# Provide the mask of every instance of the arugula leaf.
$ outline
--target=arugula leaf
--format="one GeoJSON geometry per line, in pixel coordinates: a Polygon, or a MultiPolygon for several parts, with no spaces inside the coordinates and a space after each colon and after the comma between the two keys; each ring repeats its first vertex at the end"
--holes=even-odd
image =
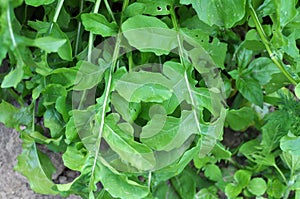
{"type": "Polygon", "coordinates": [[[125,74],[121,77],[119,81],[117,81],[115,89],[126,101],[138,103],[145,100],[145,102],[162,102],[170,98],[172,94],[169,90],[171,86],[169,80],[162,75],[158,73],[144,72],[133,72],[125,74]],[[145,90],[149,92],[143,92],[145,88],[145,90]]]}
{"type": "Polygon", "coordinates": [[[21,126],[30,127],[32,122],[31,112],[31,107],[23,107],[19,109],[9,103],[5,101],[2,101],[0,104],[0,122],[5,124],[6,126],[10,128],[14,128],[18,130],[20,130],[21,126]]]}
{"type": "Polygon", "coordinates": [[[18,156],[18,163],[15,168],[19,172],[26,176],[30,183],[31,188],[38,193],[51,194],[57,194],[57,192],[51,188],[55,186],[51,179],[52,175],[56,170],[52,164],[50,159],[44,154],[38,150],[34,140],[24,133],[23,136],[23,150],[22,154],[18,156]]]}
{"type": "Polygon", "coordinates": [[[65,39],[58,39],[50,37],[43,37],[35,39],[33,45],[41,49],[46,51],[48,53],[53,52],[57,52],[60,47],[67,42],[66,41],[65,39]]]}
{"type": "Polygon", "coordinates": [[[218,180],[222,179],[222,175],[221,171],[218,166],[211,164],[207,165],[206,165],[204,169],[205,169],[204,175],[209,179],[215,181],[220,181],[218,180]]]}
{"type": "Polygon", "coordinates": [[[100,175],[101,181],[106,189],[113,197],[118,198],[130,199],[133,198],[144,198],[148,195],[149,191],[148,187],[146,186],[140,185],[133,181],[129,179],[126,175],[118,173],[115,171],[113,172],[111,167],[109,168],[107,164],[104,163],[104,165],[101,165],[101,170],[100,175]]]}
{"type": "MultiPolygon", "coordinates": [[[[60,39],[65,40],[65,43],[57,50],[58,54],[63,60],[70,61],[72,60],[72,50],[71,43],[69,38],[60,28],[55,22],[52,27],[50,36],[60,39]]],[[[50,23],[48,27],[50,27],[51,26],[50,23]]]]}
{"type": "Polygon", "coordinates": [[[42,1],[38,0],[25,0],[25,3],[29,5],[37,7],[43,5],[47,5],[52,3],[56,0],[40,0],[42,1]]]}
{"type": "Polygon", "coordinates": [[[80,61],[77,63],[77,67],[79,68],[77,73],[76,75],[74,88],[72,89],[80,91],[90,89],[94,87],[102,81],[104,73],[108,66],[103,64],[103,65],[98,66],[93,64],[86,61],[80,61]]]}
{"type": "Polygon", "coordinates": [[[87,13],[81,15],[82,22],[86,30],[91,32],[94,34],[98,34],[104,37],[107,37],[112,36],[118,33],[118,28],[116,23],[114,22],[111,23],[107,21],[107,20],[104,15],[93,13],[87,13]]]}
{"type": "Polygon", "coordinates": [[[209,25],[215,25],[222,26],[226,28],[229,28],[233,26],[244,17],[245,13],[246,0],[226,0],[222,1],[214,0],[207,2],[203,0],[198,1],[194,0],[180,0],[180,3],[185,4],[192,4],[193,7],[196,11],[198,15],[199,19],[203,21],[209,25]]]}
{"type": "Polygon", "coordinates": [[[123,162],[127,162],[131,165],[135,167],[139,170],[144,171],[151,170],[155,165],[155,158],[152,150],[145,145],[134,141],[132,137],[126,136],[119,127],[114,124],[119,121],[117,117],[117,119],[110,115],[111,116],[106,118],[106,121],[104,126],[103,137],[111,148],[114,151],[118,154],[123,162]]]}
{"type": "Polygon", "coordinates": [[[186,170],[184,170],[181,174],[171,179],[171,182],[174,187],[176,191],[180,196],[182,198],[192,198],[195,196],[196,192],[196,182],[194,178],[193,173],[189,172],[186,170]]]}
{"type": "Polygon", "coordinates": [[[229,110],[226,117],[226,121],[233,130],[237,131],[244,130],[252,124],[253,124],[255,114],[253,110],[254,109],[252,109],[248,107],[244,107],[238,110],[229,110]]]}
{"type": "Polygon", "coordinates": [[[173,49],[177,47],[176,32],[168,28],[166,24],[160,20],[154,17],[141,15],[137,15],[132,17],[125,21],[122,25],[122,30],[125,37],[128,41],[130,45],[136,48],[142,52],[153,52],[157,55],[167,54],[173,49]]]}
{"type": "Polygon", "coordinates": [[[163,115],[154,115],[150,121],[142,130],[140,137],[141,141],[146,144],[152,148],[156,150],[162,150],[169,151],[176,148],[182,146],[187,139],[194,134],[198,134],[198,130],[196,125],[194,123],[195,120],[193,112],[189,111],[183,111],[181,118],[167,117],[163,115]],[[186,128],[190,130],[188,132],[184,132],[186,128]]]}
{"type": "Polygon", "coordinates": [[[291,193],[298,197],[300,188],[298,139],[300,135],[300,105],[294,95],[299,98],[299,56],[300,22],[298,1],[226,0],[221,1],[169,0],[106,1],[96,0],[81,1],[27,0],[0,0],[0,58],[1,62],[0,73],[0,99],[0,122],[20,132],[23,143],[23,150],[16,169],[27,177],[33,190],[43,194],[59,194],[63,197],[75,194],[83,198],[147,198],[219,198],[225,195],[229,198],[249,198],[253,197],[284,198],[291,197],[291,193]],[[51,179],[55,169],[49,159],[38,148],[42,144],[55,153],[62,154],[64,166],[79,175],[67,184],[55,184],[51,179]],[[227,133],[232,131],[242,131],[251,126],[251,131],[230,138],[227,133]],[[227,140],[240,144],[232,152],[227,140]],[[227,128],[223,138],[224,121],[227,128]]]}
{"type": "Polygon", "coordinates": [[[295,89],[295,93],[298,98],[300,98],[300,84],[297,84],[296,88],[295,89]]]}
{"type": "Polygon", "coordinates": [[[253,78],[254,78],[259,81],[259,82],[261,85],[265,85],[271,81],[272,77],[273,74],[280,73],[280,71],[277,67],[272,61],[271,59],[265,57],[261,57],[259,58],[254,60],[249,64],[248,69],[251,70],[253,78]]]}
{"type": "Polygon", "coordinates": [[[17,69],[12,70],[10,73],[5,76],[3,82],[1,84],[1,88],[8,88],[12,87],[16,88],[19,83],[20,83],[24,76],[24,72],[23,67],[22,65],[19,65],[15,68],[17,69]]]}
{"type": "Polygon", "coordinates": [[[263,93],[260,84],[255,80],[251,78],[243,77],[239,77],[236,82],[236,86],[243,96],[251,102],[261,107],[262,107],[263,103],[263,93]]]}

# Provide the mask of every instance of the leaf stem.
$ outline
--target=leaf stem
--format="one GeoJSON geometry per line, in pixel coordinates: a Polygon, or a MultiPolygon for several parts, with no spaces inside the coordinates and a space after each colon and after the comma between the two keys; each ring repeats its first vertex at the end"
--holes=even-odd
{"type": "MultiPolygon", "coordinates": [[[[75,53],[73,54],[77,55],[78,52],[80,35],[82,24],[80,20],[79,19],[77,31],[76,41],[75,48],[75,53]]],[[[81,0],[80,7],[79,15],[81,12],[82,14],[83,6],[83,0],[81,0]]]]}
{"type": "MultiPolygon", "coordinates": [[[[88,50],[88,61],[91,62],[92,51],[93,47],[93,34],[91,31],[89,35],[88,50]]],[[[98,13],[99,11],[100,6],[101,2],[101,0],[97,0],[95,4],[95,6],[93,12],[94,13],[98,13]]]]}
{"type": "Polygon", "coordinates": [[[151,182],[152,178],[152,171],[149,171],[148,178],[148,185],[150,191],[151,182]]]}
{"type": "MultiPolygon", "coordinates": [[[[92,189],[92,182],[95,170],[97,163],[98,157],[100,153],[101,140],[104,128],[106,112],[106,108],[109,102],[109,95],[111,91],[112,84],[112,80],[113,72],[117,63],[120,51],[120,47],[122,38],[121,29],[120,29],[116,39],[116,42],[113,54],[111,65],[109,70],[108,79],[105,91],[103,104],[102,105],[102,109],[100,117],[100,121],[99,132],[97,137],[95,158],[93,164],[92,171],[91,175],[92,177],[89,184],[90,185],[89,190],[91,193],[92,189]]],[[[123,4],[123,10],[126,8],[123,4]]],[[[121,22],[122,24],[122,20],[121,18],[121,22]]]]}
{"type": "Polygon", "coordinates": [[[22,57],[18,48],[17,49],[17,45],[13,29],[12,25],[11,14],[10,10],[11,8],[9,3],[9,6],[8,6],[6,14],[7,14],[7,20],[9,32],[10,36],[13,46],[17,60],[22,63],[21,65],[17,65],[17,67],[22,66],[24,63],[22,57]]]}
{"type": "MultiPolygon", "coordinates": [[[[89,33],[88,47],[88,51],[87,60],[88,62],[92,62],[92,51],[94,46],[93,44],[94,40],[94,36],[92,32],[89,33]]],[[[99,11],[100,6],[101,2],[101,0],[97,0],[94,7],[93,13],[98,13],[99,11]]],[[[80,109],[82,105],[82,101],[86,96],[86,90],[84,90],[82,94],[82,96],[79,106],[80,109]]]]}
{"type": "Polygon", "coordinates": [[[58,0],[58,3],[56,7],[54,16],[52,22],[50,26],[49,33],[51,33],[53,28],[53,24],[57,22],[58,18],[64,2],[64,0],[58,0]]]}
{"type": "Polygon", "coordinates": [[[57,7],[56,8],[55,14],[53,18],[53,23],[56,23],[58,18],[64,2],[64,0],[59,0],[58,3],[57,7]]]}
{"type": "Polygon", "coordinates": [[[16,40],[14,34],[12,27],[12,24],[10,10],[10,6],[8,6],[7,13],[7,18],[9,31],[10,35],[13,45],[14,48],[18,47],[17,46],[16,40]]]}
{"type": "Polygon", "coordinates": [[[179,33],[179,29],[177,21],[175,11],[173,6],[170,10],[170,13],[173,25],[174,28],[177,33],[177,40],[178,44],[180,61],[181,63],[184,67],[185,68],[184,77],[191,102],[191,103],[194,107],[193,108],[193,112],[197,126],[197,130],[198,130],[200,134],[201,130],[199,123],[199,120],[196,109],[196,104],[193,97],[192,90],[189,80],[188,81],[187,69],[184,62],[184,54],[182,42],[181,42],[182,40],[179,33]]]}
{"type": "Polygon", "coordinates": [[[255,11],[252,5],[250,3],[250,13],[254,21],[256,28],[261,39],[270,57],[275,64],[286,77],[292,84],[297,85],[297,82],[292,76],[285,68],[281,60],[279,59],[278,58],[277,53],[274,51],[272,51],[272,47],[266,35],[255,11]]]}
{"type": "Polygon", "coordinates": [[[32,103],[33,108],[32,113],[32,134],[35,130],[35,111],[36,105],[36,101],[35,99],[32,103]]]}
{"type": "Polygon", "coordinates": [[[21,107],[25,106],[25,104],[21,96],[16,93],[12,88],[9,88],[8,91],[11,96],[15,99],[16,99],[20,106],[23,106],[21,107]]]}
{"type": "Polygon", "coordinates": [[[113,13],[107,0],[104,0],[104,1],[106,8],[112,19],[112,20],[116,22],[116,20],[113,13]]]}
{"type": "Polygon", "coordinates": [[[286,184],[288,185],[288,182],[286,178],[282,172],[276,164],[273,165],[274,167],[278,172],[286,184]]]}

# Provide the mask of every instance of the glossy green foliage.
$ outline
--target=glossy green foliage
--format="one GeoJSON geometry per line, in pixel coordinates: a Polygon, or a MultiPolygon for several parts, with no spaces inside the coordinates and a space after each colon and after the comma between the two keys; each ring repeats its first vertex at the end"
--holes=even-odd
{"type": "Polygon", "coordinates": [[[300,194],[300,113],[299,98],[300,94],[299,17],[299,3],[295,1],[249,0],[163,0],[159,1],[145,0],[130,1],[72,0],[28,0],[8,1],[0,0],[0,86],[0,122],[19,131],[24,144],[15,169],[28,179],[31,189],[40,194],[51,194],[66,197],[72,194],[91,199],[118,198],[130,199],[137,198],[155,199],[166,198],[183,199],[204,198],[299,198],[300,194]],[[56,184],[53,175],[56,171],[46,150],[61,155],[65,167],[77,173],[75,177],[65,184],[56,184]]]}

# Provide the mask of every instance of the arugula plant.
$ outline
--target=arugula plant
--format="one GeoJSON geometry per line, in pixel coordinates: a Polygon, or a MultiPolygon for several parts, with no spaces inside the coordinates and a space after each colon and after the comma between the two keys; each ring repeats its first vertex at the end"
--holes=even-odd
{"type": "Polygon", "coordinates": [[[0,122],[19,131],[24,144],[15,169],[27,177],[31,187],[36,193],[66,196],[73,194],[86,198],[236,198],[240,197],[299,198],[299,103],[296,98],[299,94],[299,57],[298,42],[299,5],[298,1],[244,0],[205,1],[201,0],[164,0],[160,1],[142,0],[133,1],[69,0],[10,0],[1,2],[0,51],[0,81],[1,85],[0,122]],[[52,178],[56,170],[44,149],[61,154],[64,166],[78,174],[75,178],[64,184],[56,183],[52,178]],[[227,143],[228,138],[234,141],[233,133],[243,134],[235,147],[227,143]],[[228,133],[223,136],[223,126],[228,133]]]}

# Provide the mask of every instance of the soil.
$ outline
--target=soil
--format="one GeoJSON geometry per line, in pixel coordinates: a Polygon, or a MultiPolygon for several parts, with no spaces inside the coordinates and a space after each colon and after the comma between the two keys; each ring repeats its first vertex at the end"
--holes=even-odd
{"type": "MultiPolygon", "coordinates": [[[[47,195],[42,195],[34,193],[30,188],[29,184],[24,176],[18,173],[13,169],[17,163],[17,159],[18,154],[20,154],[22,150],[21,145],[22,143],[19,137],[19,133],[11,129],[7,129],[0,123],[0,148],[1,146],[0,155],[0,198],[3,199],[63,199],[59,196],[47,195]]],[[[64,173],[69,174],[65,176],[66,180],[70,175],[69,172],[65,172],[65,169],[61,161],[54,162],[57,158],[54,153],[49,155],[57,169],[60,174],[57,178],[63,178],[64,173]]],[[[68,199],[80,199],[80,197],[74,196],[69,196],[68,199]]],[[[61,181],[60,179],[57,180],[61,181]]]]}

